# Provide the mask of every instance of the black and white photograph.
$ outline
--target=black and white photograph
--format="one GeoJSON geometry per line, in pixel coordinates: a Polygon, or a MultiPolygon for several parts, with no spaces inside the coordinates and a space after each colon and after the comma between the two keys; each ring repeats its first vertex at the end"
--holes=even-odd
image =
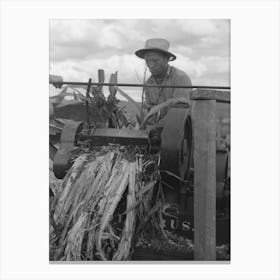
{"type": "Polygon", "coordinates": [[[0,0],[0,253],[0,279],[7,280],[152,280],[265,280],[279,280],[280,274],[280,144],[280,2],[276,0],[171,0],[62,0],[56,1],[0,0]]]}
{"type": "Polygon", "coordinates": [[[221,19],[49,19],[49,259],[50,263],[142,261],[150,262],[157,261],[205,261],[231,263],[231,201],[230,197],[231,157],[231,112],[230,108],[231,94],[231,20],[227,18],[221,19]]]}

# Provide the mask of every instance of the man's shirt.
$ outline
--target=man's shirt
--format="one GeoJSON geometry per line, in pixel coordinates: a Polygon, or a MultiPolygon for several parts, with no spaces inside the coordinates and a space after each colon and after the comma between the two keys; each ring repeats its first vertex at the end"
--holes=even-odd
{"type": "MultiPolygon", "coordinates": [[[[145,88],[145,106],[148,111],[154,106],[172,98],[176,98],[183,97],[190,101],[190,95],[191,89],[179,88],[145,88]]],[[[182,71],[177,68],[168,65],[168,69],[165,78],[161,81],[157,81],[153,74],[146,82],[147,85],[170,85],[174,86],[179,85],[191,86],[192,85],[191,81],[189,77],[186,73],[182,71]]]]}

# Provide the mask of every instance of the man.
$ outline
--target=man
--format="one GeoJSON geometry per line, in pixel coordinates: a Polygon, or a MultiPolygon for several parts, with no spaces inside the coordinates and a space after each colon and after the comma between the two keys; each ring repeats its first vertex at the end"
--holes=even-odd
{"type": "MultiPolygon", "coordinates": [[[[179,85],[191,86],[192,84],[190,79],[188,75],[184,72],[173,66],[168,65],[170,61],[174,61],[176,57],[173,53],[169,52],[169,43],[166,39],[154,38],[146,41],[145,47],[135,52],[138,57],[145,59],[147,66],[151,72],[151,76],[149,78],[146,82],[147,85],[170,85],[174,86],[179,85]]],[[[145,87],[145,109],[149,112],[151,108],[166,101],[171,99],[184,100],[190,104],[190,95],[191,89],[179,88],[151,88],[145,87]]],[[[169,108],[168,106],[162,110],[160,116],[156,119],[162,119],[166,114],[169,108]]]]}

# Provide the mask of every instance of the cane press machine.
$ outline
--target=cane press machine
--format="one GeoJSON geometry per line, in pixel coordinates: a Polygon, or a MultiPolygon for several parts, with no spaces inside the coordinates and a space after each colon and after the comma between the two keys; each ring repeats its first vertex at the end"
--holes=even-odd
{"type": "MultiPolygon", "coordinates": [[[[91,86],[121,86],[148,87],[148,85],[130,84],[92,83],[90,78],[89,83],[64,82],[58,81],[62,84],[87,86],[85,105],[85,121],[81,122],[72,122],[65,125],[61,133],[59,148],[55,155],[53,168],[55,176],[60,179],[63,179],[72,164],[72,151],[81,145],[86,143],[89,148],[111,144],[117,144],[129,146],[136,146],[151,153],[160,151],[161,155],[160,168],[164,191],[171,205],[178,205],[177,210],[171,209],[172,215],[180,221],[176,228],[172,228],[167,218],[166,226],[168,230],[177,232],[179,235],[185,233],[189,238],[193,238],[193,176],[194,172],[193,159],[193,133],[191,109],[179,106],[169,109],[165,119],[163,127],[159,129],[160,133],[156,135],[145,130],[140,130],[109,128],[99,128],[90,123],[89,118],[89,94],[91,86]],[[188,227],[181,226],[183,221],[187,221],[188,227]]],[[[226,242],[229,237],[229,185],[228,162],[228,150],[221,149],[216,151],[216,181],[217,233],[217,244],[226,242]]],[[[189,88],[201,88],[230,89],[227,87],[219,87],[173,86],[174,88],[178,87],[189,88]]],[[[150,85],[150,87],[155,87],[155,85],[150,85]]]]}

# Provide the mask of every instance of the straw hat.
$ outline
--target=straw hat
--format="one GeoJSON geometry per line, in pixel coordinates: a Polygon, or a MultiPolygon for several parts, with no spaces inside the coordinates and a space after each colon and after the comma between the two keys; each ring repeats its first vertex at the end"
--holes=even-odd
{"type": "Polygon", "coordinates": [[[146,52],[151,51],[152,51],[164,54],[169,56],[170,57],[169,59],[170,61],[174,61],[176,58],[176,57],[173,53],[169,52],[169,43],[167,40],[159,38],[151,38],[153,39],[149,39],[146,41],[144,49],[141,49],[135,52],[136,55],[144,60],[146,52]]]}

